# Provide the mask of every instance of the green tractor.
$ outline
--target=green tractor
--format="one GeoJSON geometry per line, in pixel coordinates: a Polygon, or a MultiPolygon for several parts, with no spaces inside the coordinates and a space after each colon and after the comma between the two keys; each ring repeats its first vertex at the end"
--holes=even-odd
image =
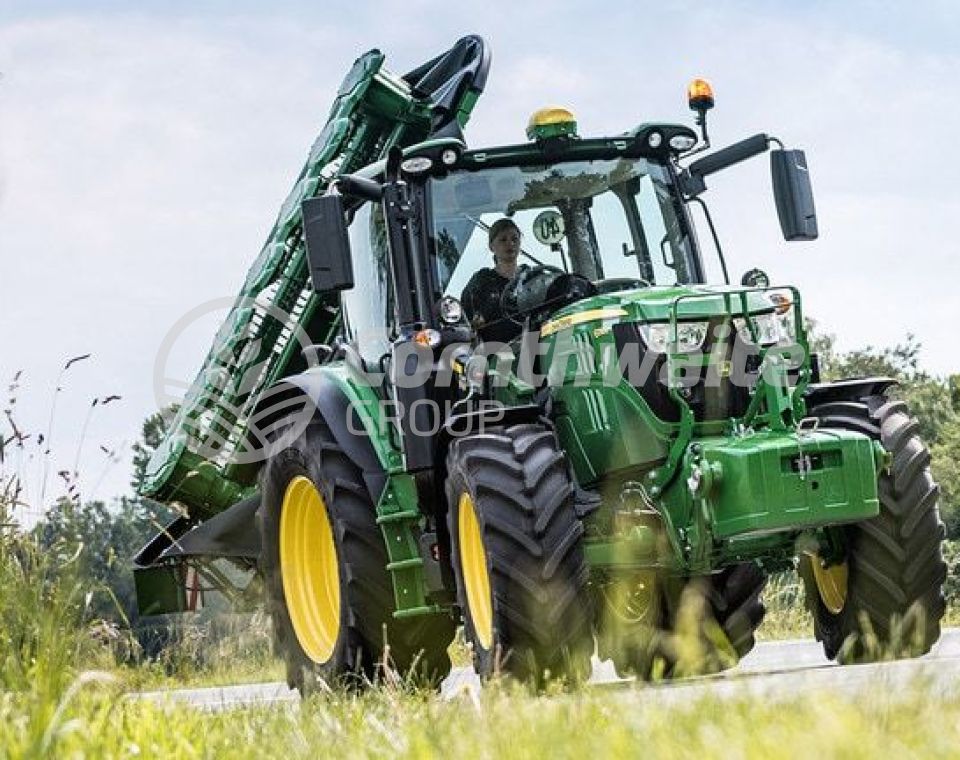
{"type": "Polygon", "coordinates": [[[402,78],[388,72],[377,50],[359,58],[340,89],[328,123],[151,466],[145,492],[159,500],[183,505],[182,515],[138,555],[137,583],[144,614],[186,608],[185,572],[224,583],[218,560],[259,571],[291,686],[375,680],[387,671],[437,680],[450,671],[448,648],[461,622],[481,678],[503,672],[534,683],[587,675],[592,654],[611,659],[619,673],[646,678],[722,669],[749,652],[764,614],[762,594],[768,574],[797,568],[825,655],[843,662],[926,653],[937,640],[944,607],[943,530],[927,453],[905,404],[887,395],[895,381],[879,377],[820,383],[796,288],[773,286],[759,269],[732,285],[702,196],[708,176],[769,150],[778,218],[786,240],[814,240],[818,228],[805,156],[763,133],[709,154],[705,115],[714,102],[708,83],[696,79],[688,92],[700,132],[680,124],[646,123],[613,137],[581,138],[571,112],[552,107],[533,114],[524,144],[469,149],[461,131],[485,84],[491,58],[483,39],[469,36],[402,78]],[[709,285],[691,211],[696,204],[704,212],[725,281],[709,285]],[[505,230],[514,249],[501,257],[497,235],[505,230]]]}

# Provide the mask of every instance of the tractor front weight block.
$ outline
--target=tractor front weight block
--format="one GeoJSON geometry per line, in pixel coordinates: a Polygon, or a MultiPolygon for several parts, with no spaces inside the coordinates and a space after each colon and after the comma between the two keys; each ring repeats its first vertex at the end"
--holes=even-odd
{"type": "Polygon", "coordinates": [[[785,432],[765,431],[738,436],[701,438],[689,446],[679,475],[664,493],[664,501],[672,517],[671,524],[682,527],[682,544],[704,547],[707,543],[740,557],[750,554],[751,542],[756,543],[757,554],[769,551],[772,536],[779,533],[789,546],[800,531],[863,521],[878,515],[877,474],[884,460],[876,455],[874,442],[859,433],[838,430],[820,431],[785,432]]]}

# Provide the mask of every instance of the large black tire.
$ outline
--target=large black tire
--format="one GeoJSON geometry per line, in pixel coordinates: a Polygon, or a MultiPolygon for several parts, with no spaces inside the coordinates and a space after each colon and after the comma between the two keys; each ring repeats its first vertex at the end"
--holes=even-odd
{"type": "Polygon", "coordinates": [[[484,679],[502,672],[539,686],[549,679],[581,680],[590,674],[590,657],[594,649],[588,580],[589,574],[582,547],[583,526],[574,509],[574,489],[567,465],[554,433],[539,424],[526,424],[459,439],[452,444],[448,458],[447,492],[453,563],[467,639],[472,646],[475,668],[484,679]],[[460,534],[461,509],[473,509],[483,549],[488,583],[491,624],[479,630],[467,595],[460,534]]]}
{"type": "Polygon", "coordinates": [[[806,604],[813,617],[815,634],[828,658],[848,662],[926,654],[940,636],[940,623],[945,611],[943,588],[947,570],[940,548],[946,533],[937,508],[939,490],[929,470],[930,455],[917,434],[918,424],[903,402],[872,395],[859,401],[832,402],[810,409],[810,415],[819,418],[821,428],[839,428],[860,432],[880,442],[893,458],[889,470],[881,473],[878,480],[880,514],[875,518],[843,528],[848,572],[846,602],[838,614],[831,613],[823,603],[815,581],[809,557],[801,557],[799,570],[806,589],[806,604]]]}
{"type": "Polygon", "coordinates": [[[661,578],[654,581],[652,605],[642,619],[631,621],[609,609],[601,613],[597,623],[599,657],[611,659],[619,675],[650,679],[718,672],[733,666],[754,647],[756,630],[762,621],[765,613],[762,596],[767,577],[755,563],[742,563],[711,575],[686,579],[661,578]]]}
{"type": "Polygon", "coordinates": [[[398,621],[391,616],[395,606],[390,575],[386,569],[388,559],[373,503],[358,468],[337,444],[326,423],[319,416],[310,423],[299,438],[270,458],[262,475],[262,504],[258,513],[262,542],[260,569],[265,581],[266,603],[274,624],[275,649],[285,659],[288,685],[309,694],[321,681],[329,687],[362,687],[378,681],[388,673],[397,674],[407,682],[437,684],[449,672],[451,665],[447,650],[456,629],[452,616],[434,616],[398,621]],[[332,656],[320,663],[308,656],[297,637],[285,597],[280,556],[280,523],[287,486],[298,476],[306,477],[316,488],[325,503],[336,549],[340,586],[340,626],[332,656]]]}

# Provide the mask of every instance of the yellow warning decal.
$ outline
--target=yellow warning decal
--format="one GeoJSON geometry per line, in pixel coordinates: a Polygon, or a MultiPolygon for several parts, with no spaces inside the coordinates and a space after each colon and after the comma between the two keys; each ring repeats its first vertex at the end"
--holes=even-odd
{"type": "Polygon", "coordinates": [[[627,316],[627,311],[618,307],[587,310],[553,320],[544,324],[540,332],[541,336],[545,337],[557,332],[583,323],[617,318],[627,316]]]}

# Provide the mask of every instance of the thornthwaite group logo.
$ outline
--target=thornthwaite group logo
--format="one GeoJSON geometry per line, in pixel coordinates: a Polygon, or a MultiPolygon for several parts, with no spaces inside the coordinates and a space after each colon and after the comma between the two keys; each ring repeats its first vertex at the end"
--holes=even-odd
{"type": "Polygon", "coordinates": [[[187,449],[206,460],[222,464],[250,464],[262,461],[272,448],[298,438],[313,416],[313,407],[306,397],[291,398],[286,388],[272,384],[282,369],[281,364],[292,353],[302,355],[309,365],[316,365],[316,352],[311,350],[312,342],[294,315],[263,299],[223,297],[203,302],[183,315],[171,326],[160,345],[154,366],[153,381],[155,400],[161,410],[175,404],[179,409],[170,430],[183,441],[187,449]],[[214,318],[220,318],[221,326],[199,374],[191,380],[171,374],[169,367],[178,343],[185,340],[191,329],[210,323],[214,318]]]}
{"type": "MultiPolygon", "coordinates": [[[[302,312],[288,312],[263,298],[224,298],[209,300],[190,310],[173,324],[161,343],[154,369],[155,398],[160,408],[180,407],[170,429],[189,451],[215,464],[254,464],[297,439],[316,414],[315,400],[294,381],[282,382],[296,356],[309,370],[330,357],[348,363],[352,382],[376,388],[375,398],[347,406],[345,425],[351,435],[367,435],[366,425],[405,427],[415,436],[435,436],[448,419],[484,405],[482,417],[493,421],[498,388],[508,387],[513,377],[539,390],[563,386],[615,388],[624,382],[639,389],[653,383],[689,399],[692,388],[751,387],[762,377],[766,383],[790,383],[789,374],[805,365],[805,350],[785,331],[761,331],[735,318],[717,323],[626,324],[618,339],[602,340],[608,329],[591,332],[569,326],[549,331],[525,330],[515,343],[442,342],[435,346],[424,345],[406,335],[378,334],[373,342],[366,333],[360,344],[385,346],[389,351],[376,359],[362,357],[353,341],[342,339],[337,350],[319,350],[302,326],[302,312]],[[191,381],[170,373],[171,356],[189,332],[220,317],[221,324],[200,373],[191,381]],[[407,390],[427,385],[436,390],[458,385],[465,398],[437,402],[435,393],[417,394],[415,404],[403,404],[407,390]],[[418,427],[404,422],[409,415],[426,422],[418,427]],[[770,341],[756,340],[769,333],[770,341]]],[[[773,314],[759,317],[771,322],[773,314]]]]}

